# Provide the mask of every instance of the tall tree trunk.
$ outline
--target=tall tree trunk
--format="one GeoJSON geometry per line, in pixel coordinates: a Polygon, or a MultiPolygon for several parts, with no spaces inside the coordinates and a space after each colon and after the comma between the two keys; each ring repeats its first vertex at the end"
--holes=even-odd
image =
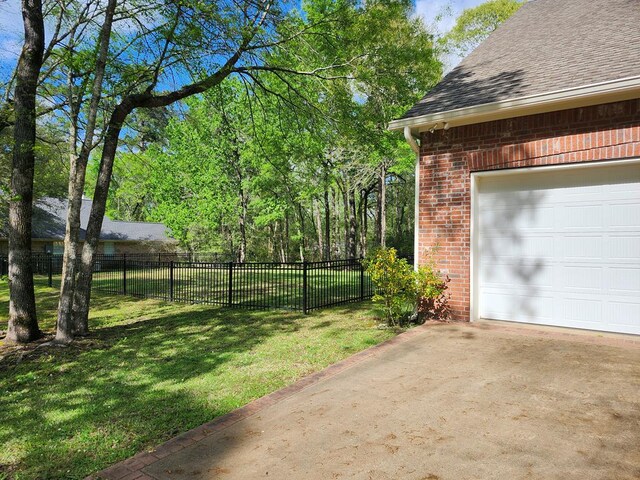
{"type": "Polygon", "coordinates": [[[342,204],[344,215],[343,219],[344,237],[344,253],[345,257],[350,257],[350,240],[349,207],[349,203],[347,185],[342,189],[342,196],[343,206],[342,204]]]}
{"type": "Polygon", "coordinates": [[[360,212],[360,232],[361,256],[367,256],[367,246],[368,224],[368,207],[369,191],[364,189],[361,191],[360,212]]]}
{"type": "Polygon", "coordinates": [[[325,253],[324,238],[323,230],[322,226],[321,209],[319,202],[314,201],[312,205],[315,222],[315,227],[317,238],[317,250],[316,259],[318,254],[323,258],[325,253]]]}
{"type": "Polygon", "coordinates": [[[380,175],[379,174],[376,183],[376,197],[375,220],[375,243],[377,246],[381,246],[381,234],[382,230],[381,226],[382,214],[382,205],[381,201],[382,193],[382,183],[380,179],[380,175]]]}
{"type": "Polygon", "coordinates": [[[284,232],[284,244],[285,258],[285,262],[287,262],[289,258],[290,249],[289,238],[290,238],[289,233],[289,217],[288,213],[285,213],[284,232]]]}
{"type": "Polygon", "coordinates": [[[275,261],[274,242],[275,244],[275,232],[274,225],[270,223],[268,226],[268,230],[267,247],[267,251],[268,257],[271,261],[275,261]]]}
{"type": "Polygon", "coordinates": [[[73,307],[73,331],[87,331],[93,265],[97,251],[101,228],[106,208],[106,203],[112,171],[118,144],[119,135],[126,118],[133,109],[133,105],[129,102],[123,101],[114,110],[110,118],[105,137],[100,166],[93,197],[93,202],[86,233],[74,296],[73,307]]]}
{"type": "Polygon", "coordinates": [[[78,175],[79,161],[75,151],[78,133],[77,116],[77,110],[78,104],[71,106],[71,117],[69,137],[69,146],[70,150],[69,157],[70,165],[68,191],[68,207],[64,242],[63,263],[58,310],[56,334],[55,341],[63,343],[68,343],[73,339],[71,311],[73,306],[73,293],[75,286],[75,277],[79,242],[78,235],[80,228],[80,212],[82,197],[82,191],[78,193],[77,188],[79,183],[76,179],[78,175]]]}
{"type": "Polygon", "coordinates": [[[340,224],[338,213],[338,204],[337,193],[334,187],[331,192],[332,206],[333,217],[334,221],[332,223],[334,231],[333,232],[333,240],[334,238],[333,251],[334,251],[333,258],[340,258],[341,254],[339,235],[340,224]]]}
{"type": "Polygon", "coordinates": [[[386,181],[387,169],[385,164],[382,164],[380,168],[380,172],[378,180],[378,199],[376,221],[376,239],[380,247],[385,248],[386,246],[386,188],[387,190],[386,181]]]}
{"type": "Polygon", "coordinates": [[[225,229],[229,244],[229,249],[228,251],[230,252],[229,256],[233,261],[237,261],[237,257],[235,249],[234,238],[233,232],[231,226],[226,226],[225,229]]]}
{"type": "Polygon", "coordinates": [[[9,279],[10,297],[8,331],[5,339],[11,342],[28,342],[40,337],[40,332],[37,320],[31,259],[32,211],[34,170],[35,158],[34,151],[36,135],[36,122],[35,118],[37,82],[42,65],[44,49],[44,26],[41,0],[22,0],[22,11],[25,39],[16,70],[16,83],[14,99],[15,122],[14,129],[14,142],[11,177],[11,196],[9,204],[9,279]]]}
{"type": "Polygon", "coordinates": [[[324,219],[325,225],[324,234],[325,236],[324,241],[323,260],[330,260],[331,256],[331,217],[329,199],[329,193],[328,188],[329,187],[325,186],[324,191],[324,219]]]}
{"type": "Polygon", "coordinates": [[[357,210],[355,193],[353,189],[351,189],[348,194],[348,245],[347,254],[349,258],[356,258],[357,254],[357,210]]]}
{"type": "Polygon", "coordinates": [[[68,193],[68,205],[64,245],[63,265],[57,321],[56,341],[65,343],[71,341],[74,335],[87,335],[89,325],[85,322],[74,323],[72,318],[73,300],[78,266],[79,236],[81,224],[80,218],[87,165],[93,142],[104,77],[110,42],[112,25],[118,0],[109,0],[106,10],[98,41],[98,53],[87,121],[85,128],[85,137],[79,155],[75,156],[80,104],[82,98],[78,99],[72,119],[70,147],[71,154],[68,193]]]}
{"type": "Polygon", "coordinates": [[[241,205],[241,212],[239,220],[240,239],[239,260],[240,263],[244,263],[246,260],[247,248],[247,244],[246,225],[248,213],[248,201],[246,197],[244,189],[241,187],[239,192],[239,196],[241,205]]]}
{"type": "Polygon", "coordinates": [[[396,221],[397,223],[396,227],[397,237],[401,238],[405,230],[405,223],[406,201],[401,201],[403,202],[398,202],[397,207],[396,221]]]}
{"type": "Polygon", "coordinates": [[[306,260],[306,252],[305,229],[305,222],[303,209],[301,204],[299,202],[297,205],[297,210],[299,219],[299,223],[298,232],[300,238],[299,251],[300,261],[303,262],[306,260]]]}
{"type": "Polygon", "coordinates": [[[287,260],[285,249],[285,243],[283,229],[282,225],[278,221],[276,224],[276,228],[279,232],[279,246],[280,262],[285,263],[287,260]]]}

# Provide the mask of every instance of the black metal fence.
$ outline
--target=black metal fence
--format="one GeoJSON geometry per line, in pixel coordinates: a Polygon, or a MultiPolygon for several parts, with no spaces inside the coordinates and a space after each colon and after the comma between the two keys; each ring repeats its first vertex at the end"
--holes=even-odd
{"type": "MultiPolygon", "coordinates": [[[[281,308],[307,312],[325,307],[360,301],[370,298],[373,294],[373,286],[360,259],[333,260],[329,261],[277,263],[270,262],[248,263],[206,261],[191,261],[183,256],[160,258],[155,254],[100,255],[95,259],[92,289],[118,295],[129,295],[142,298],[156,298],[174,302],[218,304],[226,306],[262,309],[281,308]]],[[[48,276],[49,286],[58,286],[62,269],[62,257],[58,255],[35,254],[32,259],[34,274],[48,276]]],[[[6,270],[6,258],[0,258],[0,275],[6,270]]]]}

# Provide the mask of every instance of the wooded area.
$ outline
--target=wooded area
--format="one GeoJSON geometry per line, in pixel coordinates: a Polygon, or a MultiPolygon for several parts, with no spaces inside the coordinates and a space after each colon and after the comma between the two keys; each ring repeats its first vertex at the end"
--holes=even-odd
{"type": "Polygon", "coordinates": [[[413,12],[412,0],[309,0],[297,2],[270,0],[236,0],[215,2],[120,0],[77,2],[73,0],[23,0],[24,46],[17,67],[0,85],[0,135],[3,145],[0,169],[11,172],[11,184],[0,185],[3,199],[9,204],[10,326],[7,341],[30,341],[39,335],[29,260],[33,192],[66,197],[69,201],[56,340],[63,343],[87,332],[92,273],[103,217],[163,221],[185,249],[233,254],[239,261],[255,258],[285,261],[357,257],[373,246],[392,244],[403,253],[411,253],[413,230],[413,155],[402,138],[385,130],[389,121],[399,116],[439,80],[443,69],[439,54],[447,48],[413,12]],[[81,198],[83,193],[94,199],[85,241],[79,244],[81,198]]]}

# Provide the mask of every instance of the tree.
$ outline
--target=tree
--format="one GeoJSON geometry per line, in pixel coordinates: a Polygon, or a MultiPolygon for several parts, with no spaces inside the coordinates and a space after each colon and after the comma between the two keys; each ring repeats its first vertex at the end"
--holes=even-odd
{"type": "MultiPolygon", "coordinates": [[[[70,107],[69,137],[70,163],[68,190],[68,205],[64,245],[63,264],[57,322],[56,342],[69,342],[75,334],[85,335],[88,331],[84,323],[73,324],[71,316],[78,263],[77,258],[79,246],[81,220],[80,217],[87,165],[91,151],[94,147],[94,134],[96,129],[109,51],[112,27],[116,10],[117,0],[108,0],[96,47],[96,53],[87,117],[84,126],[79,123],[83,100],[90,81],[81,82],[80,88],[74,88],[74,70],[69,68],[68,95],[67,101],[70,107]],[[85,136],[78,150],[79,133],[83,128],[85,136]]],[[[71,34],[71,43],[76,41],[75,34],[71,34]]],[[[71,54],[67,59],[74,59],[71,54]]]]}
{"type": "MultiPolygon", "coordinates": [[[[36,135],[36,118],[45,118],[63,106],[52,101],[43,82],[52,76],[59,63],[53,61],[51,65],[46,64],[57,47],[76,31],[103,14],[102,10],[90,7],[98,2],[88,2],[78,7],[83,14],[69,21],[68,15],[77,5],[74,0],[62,0],[48,3],[44,11],[41,2],[23,2],[23,17],[25,21],[25,45],[15,71],[8,79],[0,84],[3,97],[0,107],[0,134],[4,135],[7,130],[13,131],[13,170],[9,197],[10,225],[9,258],[20,281],[14,282],[17,287],[11,289],[11,297],[14,304],[10,311],[30,312],[32,326],[36,325],[35,308],[32,276],[30,272],[31,252],[31,204],[34,197],[34,178],[36,171],[36,139],[41,144],[51,144],[46,139],[49,133],[56,130],[55,121],[38,128],[45,131],[47,135],[36,135]],[[45,49],[44,34],[45,15],[50,21],[50,39],[45,49]],[[16,229],[11,223],[17,219],[20,228],[16,229]],[[16,237],[20,237],[20,241],[16,243],[16,237]],[[11,91],[15,92],[12,99],[11,91]]],[[[37,177],[46,181],[38,186],[49,190],[46,183],[59,181],[58,174],[45,174],[37,177]]],[[[58,167],[54,172],[61,172],[58,167]]],[[[44,149],[39,149],[42,155],[44,149]]],[[[56,194],[60,193],[56,187],[56,194]]]]}
{"type": "MultiPolygon", "coordinates": [[[[216,89],[186,102],[188,112],[181,118],[172,119],[164,131],[165,139],[163,146],[155,145],[130,162],[148,166],[146,177],[139,186],[153,205],[153,212],[146,218],[162,220],[171,230],[174,237],[190,250],[205,250],[230,252],[239,261],[245,261],[247,253],[251,183],[255,175],[254,160],[247,150],[247,145],[251,143],[251,122],[247,108],[247,93],[238,79],[228,79],[216,89]],[[237,252],[226,246],[237,245],[237,252]]],[[[128,154],[129,159],[135,155],[128,154]]]]}
{"type": "Polygon", "coordinates": [[[486,38],[502,23],[512,15],[525,3],[524,0],[490,0],[476,7],[465,9],[456,21],[455,25],[443,38],[445,49],[462,57],[467,55],[481,43],[486,38]]]}
{"type": "MultiPolygon", "coordinates": [[[[297,251],[298,258],[305,258],[318,247],[327,259],[331,252],[354,255],[365,250],[379,164],[383,160],[392,173],[396,154],[403,156],[404,151],[389,146],[402,140],[385,131],[385,124],[438,79],[441,70],[432,49],[433,40],[418,20],[411,17],[412,1],[309,0],[303,3],[303,11],[289,7],[284,0],[248,0],[205,3],[195,1],[93,0],[80,4],[70,1],[55,2],[47,12],[52,20],[52,41],[45,51],[39,91],[44,104],[53,105],[44,118],[65,126],[69,133],[69,205],[63,279],[58,316],[58,341],[67,342],[75,335],[86,333],[93,263],[108,198],[138,205],[115,211],[141,218],[157,215],[161,203],[158,191],[138,197],[123,179],[132,174],[144,177],[139,168],[126,168],[120,161],[136,162],[154,147],[161,157],[172,155],[170,146],[150,145],[152,138],[135,137],[133,124],[188,98],[202,95],[213,129],[200,139],[200,150],[181,145],[195,163],[183,166],[225,183],[210,190],[209,202],[225,197],[212,223],[242,259],[251,248],[267,250],[284,260],[297,251]],[[93,204],[84,244],[80,249],[78,213],[82,191],[87,192],[85,170],[92,155],[93,204]],[[197,163],[203,151],[215,157],[211,171],[202,170],[197,163]],[[115,170],[120,198],[109,192],[115,170]],[[230,222],[232,206],[238,206],[238,222],[230,222]],[[223,168],[226,175],[212,176],[223,168]]],[[[166,189],[173,203],[184,191],[166,189]]],[[[0,125],[11,122],[12,112],[0,115],[0,125]]],[[[180,118],[189,119],[191,104],[180,118]]]]}
{"type": "MultiPolygon", "coordinates": [[[[311,76],[291,76],[281,79],[278,72],[264,73],[254,81],[226,80],[214,91],[187,102],[186,111],[172,119],[161,136],[168,140],[137,156],[138,163],[149,169],[147,175],[130,174],[136,189],[123,213],[142,203],[149,209],[146,218],[166,222],[185,248],[216,250],[240,259],[249,252],[251,258],[290,259],[327,259],[338,256],[358,256],[387,236],[385,226],[387,216],[384,200],[387,187],[403,189],[403,193],[391,193],[390,198],[396,200],[388,222],[396,240],[407,246],[413,243],[399,238],[411,235],[410,222],[413,206],[413,155],[400,136],[386,131],[386,124],[439,79],[441,68],[432,49],[433,39],[418,20],[412,19],[410,1],[384,2],[371,1],[357,8],[354,3],[341,13],[340,22],[325,26],[327,31],[307,39],[298,47],[272,53],[277,62],[304,72],[339,58],[361,58],[347,67],[346,76],[329,81],[311,76]],[[376,240],[372,239],[371,218],[376,217],[376,240]],[[242,190],[234,173],[243,173],[242,190]],[[234,139],[241,139],[239,152],[235,152],[234,139]],[[221,128],[224,112],[230,120],[221,128]],[[382,184],[383,194],[376,187],[382,184]]],[[[339,5],[332,2],[310,2],[306,5],[307,21],[318,21],[339,5]]],[[[128,180],[118,177],[118,185],[126,185],[128,180]]]]}
{"type": "MultiPolygon", "coordinates": [[[[66,139],[58,127],[48,123],[39,124],[34,150],[35,161],[34,166],[34,199],[45,197],[55,197],[60,198],[65,196],[68,174],[65,155],[66,151],[66,139]]],[[[0,133],[0,224],[6,220],[10,188],[11,167],[13,156],[13,123],[0,133]]]]}
{"type": "MultiPolygon", "coordinates": [[[[93,263],[95,258],[115,159],[118,149],[120,134],[127,119],[135,109],[164,107],[217,87],[232,74],[246,76],[257,82],[263,72],[275,73],[283,82],[288,75],[312,76],[327,78],[333,69],[339,74],[340,68],[348,63],[349,59],[342,59],[329,65],[325,64],[303,71],[297,70],[267,54],[273,50],[284,49],[292,42],[314,33],[314,25],[307,23],[295,12],[285,13],[280,3],[273,0],[246,0],[223,5],[197,2],[166,3],[159,10],[168,21],[155,37],[158,48],[155,58],[150,54],[130,65],[136,72],[136,83],[120,86],[123,92],[109,111],[107,125],[102,143],[100,164],[93,196],[93,203],[86,232],[73,299],[73,322],[75,331],[86,332],[87,326],[93,263]],[[173,74],[178,73],[178,79],[190,79],[174,88],[163,88],[170,79],[176,78],[173,74]],[[194,72],[194,63],[200,67],[194,72]]],[[[147,38],[145,47],[151,42],[147,38]]]]}
{"type": "Polygon", "coordinates": [[[41,336],[37,320],[31,261],[31,230],[36,131],[36,92],[44,51],[44,25],[41,0],[22,0],[22,12],[24,27],[24,42],[16,70],[14,105],[15,123],[13,127],[14,142],[9,205],[9,278],[10,294],[9,317],[7,340],[15,342],[27,342],[41,336]]]}

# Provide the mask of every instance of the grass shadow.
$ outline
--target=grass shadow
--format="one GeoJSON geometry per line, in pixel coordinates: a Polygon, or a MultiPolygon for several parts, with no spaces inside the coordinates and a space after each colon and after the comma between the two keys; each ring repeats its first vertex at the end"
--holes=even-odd
{"type": "MultiPolygon", "coordinates": [[[[97,294],[93,296],[90,336],[67,347],[41,347],[20,358],[9,356],[0,362],[0,443],[4,446],[0,456],[0,478],[80,478],[210,420],[288,384],[298,378],[390,337],[392,332],[377,331],[367,311],[352,305],[306,316],[295,312],[234,310],[202,305],[177,305],[154,300],[143,300],[97,294]]],[[[38,305],[44,330],[54,327],[57,292],[38,283],[38,305]]],[[[6,296],[0,290],[0,309],[6,306],[6,296]]]]}

